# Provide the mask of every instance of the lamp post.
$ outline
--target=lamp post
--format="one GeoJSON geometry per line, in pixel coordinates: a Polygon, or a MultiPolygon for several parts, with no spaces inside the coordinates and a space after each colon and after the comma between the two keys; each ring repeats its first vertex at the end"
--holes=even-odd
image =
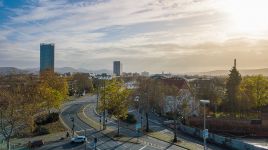
{"type": "MultiPolygon", "coordinates": [[[[107,129],[106,128],[105,120],[106,114],[106,110],[104,110],[103,113],[103,130],[107,129]]],[[[104,104],[105,108],[106,106],[105,102],[106,103],[105,97],[105,93],[106,87],[105,88],[106,84],[105,79],[104,80],[104,104]]]]}
{"type": "Polygon", "coordinates": [[[141,124],[141,134],[142,132],[142,121],[143,119],[142,114],[140,108],[140,97],[138,96],[136,96],[134,101],[138,102],[138,112],[140,116],[141,124]]]}
{"type": "Polygon", "coordinates": [[[75,126],[74,121],[74,117],[72,117],[70,118],[73,124],[72,125],[72,136],[74,136],[74,130],[75,126]]]}
{"type": "MultiPolygon", "coordinates": [[[[103,82],[103,90],[104,90],[103,94],[104,106],[106,106],[106,100],[105,95],[106,91],[105,93],[106,87],[106,80],[110,80],[110,77],[106,75],[100,78],[103,82]]],[[[107,119],[106,116],[106,110],[104,110],[103,113],[103,130],[107,129],[106,128],[107,119]]]]}
{"type": "Polygon", "coordinates": [[[205,134],[205,129],[207,132],[206,127],[206,115],[205,108],[206,104],[209,104],[211,102],[208,100],[200,100],[200,104],[201,102],[204,106],[204,115],[203,113],[204,117],[204,128],[203,132],[204,146],[204,150],[208,149],[207,148],[206,144],[206,140],[207,136],[206,138],[204,134],[205,134]]]}

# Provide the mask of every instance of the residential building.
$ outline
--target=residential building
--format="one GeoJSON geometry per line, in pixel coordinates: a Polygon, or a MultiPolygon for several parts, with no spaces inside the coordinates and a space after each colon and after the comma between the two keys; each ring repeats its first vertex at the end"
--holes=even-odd
{"type": "Polygon", "coordinates": [[[42,72],[46,70],[49,70],[54,72],[54,44],[50,43],[49,44],[43,43],[41,43],[40,46],[40,72],[42,72]]]}
{"type": "Polygon", "coordinates": [[[164,114],[165,114],[172,111],[176,109],[177,110],[185,117],[192,116],[198,116],[199,108],[199,102],[195,100],[194,96],[187,82],[184,78],[172,77],[174,78],[167,78],[161,79],[163,83],[168,85],[176,87],[178,92],[177,93],[176,95],[166,95],[164,99],[164,103],[163,110],[164,114]]]}
{"type": "Polygon", "coordinates": [[[122,63],[119,61],[114,61],[113,64],[113,74],[116,76],[121,76],[122,70],[122,63]]]}

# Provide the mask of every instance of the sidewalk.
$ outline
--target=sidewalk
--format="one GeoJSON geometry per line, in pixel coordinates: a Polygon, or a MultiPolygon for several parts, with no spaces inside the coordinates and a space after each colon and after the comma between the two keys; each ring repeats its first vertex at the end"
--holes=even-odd
{"type": "Polygon", "coordinates": [[[18,138],[20,139],[15,138],[11,139],[11,145],[15,145],[16,147],[20,147],[27,146],[28,142],[30,141],[43,140],[45,144],[48,144],[49,143],[61,141],[60,139],[61,137],[65,137],[66,136],[66,132],[57,132],[59,133],[55,133],[39,136],[34,137],[22,138],[18,138]]]}

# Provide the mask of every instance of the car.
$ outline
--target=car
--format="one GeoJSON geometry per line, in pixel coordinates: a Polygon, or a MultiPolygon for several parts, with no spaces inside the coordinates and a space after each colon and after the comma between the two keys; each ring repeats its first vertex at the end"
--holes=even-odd
{"type": "Polygon", "coordinates": [[[33,142],[29,141],[28,146],[29,148],[33,148],[42,147],[40,146],[44,145],[44,141],[42,140],[38,140],[34,141],[31,141],[33,142]]]}
{"type": "Polygon", "coordinates": [[[87,141],[87,138],[84,136],[76,136],[75,138],[74,136],[71,140],[72,143],[83,143],[87,141]]]}

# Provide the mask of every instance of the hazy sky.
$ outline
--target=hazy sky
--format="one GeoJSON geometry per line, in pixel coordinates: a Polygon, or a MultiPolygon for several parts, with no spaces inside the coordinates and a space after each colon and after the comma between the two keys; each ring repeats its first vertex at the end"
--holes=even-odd
{"type": "Polygon", "coordinates": [[[0,0],[0,66],[11,66],[25,68],[39,67],[39,44],[45,42],[55,42],[56,54],[56,67],[68,66],[77,68],[98,69],[112,69],[112,61],[121,60],[124,65],[124,71],[142,71],[159,72],[163,71],[176,73],[204,71],[219,69],[230,69],[233,63],[233,59],[238,58],[238,68],[259,68],[268,67],[268,0],[263,0],[0,0]]]}

